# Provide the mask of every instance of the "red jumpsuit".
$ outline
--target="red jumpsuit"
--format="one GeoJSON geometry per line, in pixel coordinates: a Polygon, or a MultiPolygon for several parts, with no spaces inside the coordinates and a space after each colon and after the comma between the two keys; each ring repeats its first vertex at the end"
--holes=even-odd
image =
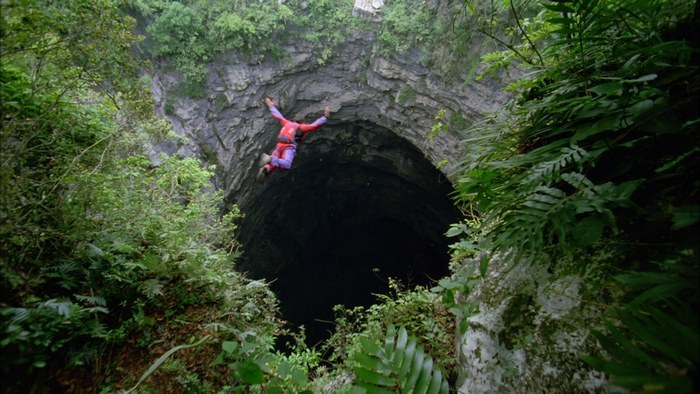
{"type": "Polygon", "coordinates": [[[266,164],[265,167],[268,173],[276,168],[287,169],[291,168],[292,162],[295,156],[296,148],[299,143],[305,139],[308,132],[315,131],[328,121],[325,115],[309,124],[293,122],[285,118],[273,104],[269,109],[273,117],[279,121],[282,127],[278,135],[278,142],[275,149],[272,151],[270,163],[266,164]]]}

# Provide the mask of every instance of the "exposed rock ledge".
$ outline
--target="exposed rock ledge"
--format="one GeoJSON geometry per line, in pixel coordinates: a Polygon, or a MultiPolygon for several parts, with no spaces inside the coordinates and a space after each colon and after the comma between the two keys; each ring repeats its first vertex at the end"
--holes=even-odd
{"type": "MultiPolygon", "coordinates": [[[[495,83],[448,84],[429,70],[418,65],[413,57],[402,61],[374,56],[371,52],[371,36],[358,35],[349,39],[324,66],[319,65],[309,46],[303,43],[293,43],[285,48],[290,55],[287,60],[250,65],[233,56],[224,56],[210,66],[205,99],[179,98],[173,103],[166,93],[179,82],[177,74],[161,74],[154,77],[153,86],[159,110],[165,112],[166,104],[173,107],[169,118],[186,143],[180,146],[158,146],[158,150],[184,155],[206,157],[218,165],[220,176],[217,183],[225,192],[229,200],[245,208],[253,194],[253,173],[258,154],[272,148],[278,127],[261,101],[267,95],[276,99],[284,115],[304,114],[310,119],[320,116],[325,105],[329,105],[333,113],[328,126],[365,122],[385,128],[414,145],[435,167],[443,160],[449,161],[441,170],[448,175],[455,169],[461,153],[459,130],[450,130],[429,140],[428,135],[439,110],[444,109],[449,114],[456,113],[469,123],[479,120],[484,113],[496,110],[506,98],[495,83]]],[[[309,139],[306,145],[314,143],[309,139]]]]}

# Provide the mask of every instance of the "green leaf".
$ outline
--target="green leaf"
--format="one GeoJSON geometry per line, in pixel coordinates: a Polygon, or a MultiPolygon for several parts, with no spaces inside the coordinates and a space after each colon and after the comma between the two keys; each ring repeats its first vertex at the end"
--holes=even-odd
{"type": "Polygon", "coordinates": [[[430,385],[430,381],[432,376],[433,368],[433,361],[431,357],[427,356],[424,362],[418,379],[415,386],[415,392],[420,393],[425,393],[430,385]]]}
{"type": "Polygon", "coordinates": [[[32,367],[38,368],[42,368],[46,366],[47,365],[46,361],[40,360],[39,361],[35,361],[32,363],[32,367]]]}
{"type": "Polygon", "coordinates": [[[676,281],[678,282],[662,284],[652,287],[633,299],[629,304],[630,307],[640,305],[648,301],[653,301],[655,302],[673,296],[688,286],[688,283],[681,281],[676,281]]]}
{"type": "Polygon", "coordinates": [[[468,328],[468,322],[466,318],[460,320],[460,334],[463,335],[467,332],[468,328]]]}
{"type": "Polygon", "coordinates": [[[597,217],[587,217],[577,223],[573,230],[573,237],[579,247],[586,247],[591,245],[597,241],[602,236],[605,225],[601,219],[597,217]]]}
{"type": "Polygon", "coordinates": [[[403,385],[403,387],[409,388],[410,387],[415,387],[422,372],[422,368],[425,357],[425,354],[420,346],[416,346],[416,351],[412,361],[412,368],[408,372],[408,376],[403,385]]]}
{"type": "Polygon", "coordinates": [[[417,348],[417,341],[413,337],[408,339],[404,354],[404,359],[401,363],[401,366],[398,372],[398,378],[404,378],[413,367],[414,369],[414,363],[413,365],[414,358],[417,348]]]}
{"type": "Polygon", "coordinates": [[[261,384],[265,381],[263,372],[259,366],[255,363],[250,361],[244,361],[235,363],[235,370],[238,377],[243,381],[248,384],[261,384]]]}
{"type": "Polygon", "coordinates": [[[489,258],[485,255],[481,257],[480,262],[480,273],[481,277],[485,277],[488,268],[489,262],[489,258]]]}
{"type": "Polygon", "coordinates": [[[572,143],[576,143],[598,134],[606,131],[619,129],[622,125],[622,114],[616,114],[610,115],[583,126],[578,129],[571,140],[572,143]]]}
{"type": "Polygon", "coordinates": [[[217,356],[209,365],[211,367],[219,365],[223,363],[225,354],[224,352],[220,352],[217,356]]]}
{"type": "Polygon", "coordinates": [[[461,282],[461,281],[450,278],[444,278],[438,281],[440,288],[450,290],[460,289],[464,287],[464,283],[461,282]]]}
{"type": "Polygon", "coordinates": [[[376,371],[382,374],[386,374],[392,371],[391,369],[379,359],[362,353],[358,353],[355,357],[355,361],[356,361],[366,369],[370,371],[376,371]]]}
{"type": "Polygon", "coordinates": [[[622,94],[622,90],[624,86],[621,81],[615,81],[613,82],[609,82],[597,85],[590,88],[588,90],[599,95],[618,95],[622,94]]]}
{"type": "Polygon", "coordinates": [[[652,330],[654,326],[650,321],[641,317],[636,317],[629,313],[621,311],[619,311],[618,315],[623,323],[632,333],[643,341],[648,345],[655,348],[673,359],[679,359],[683,358],[681,354],[667,343],[664,339],[652,330]]]}
{"type": "Polygon", "coordinates": [[[684,160],[695,153],[700,151],[700,147],[695,147],[695,148],[680,155],[669,161],[655,170],[656,173],[661,173],[666,171],[675,167],[684,160]]]}
{"type": "Polygon", "coordinates": [[[449,237],[454,237],[459,235],[463,233],[463,230],[457,225],[452,225],[448,230],[446,233],[446,236],[449,237]]]}
{"type": "Polygon", "coordinates": [[[638,376],[644,374],[649,374],[649,371],[644,369],[641,370],[637,367],[625,364],[605,360],[601,358],[590,356],[581,356],[582,360],[594,368],[616,376],[638,376]]]}
{"type": "Polygon", "coordinates": [[[693,225],[700,220],[700,205],[693,204],[691,205],[683,205],[674,207],[673,212],[673,222],[672,229],[677,230],[693,225]]]}
{"type": "Polygon", "coordinates": [[[387,376],[381,373],[376,372],[371,369],[369,369],[362,367],[357,367],[353,369],[358,379],[364,382],[369,383],[376,385],[387,386],[391,386],[396,383],[394,380],[387,376]]]}
{"type": "Polygon", "coordinates": [[[427,356],[415,337],[408,334],[404,326],[397,330],[392,326],[387,329],[387,334],[385,338],[386,348],[380,348],[375,344],[371,346],[369,340],[360,342],[364,352],[357,352],[352,355],[355,363],[356,385],[364,389],[369,393],[374,392],[426,392],[429,387],[436,387],[442,390],[447,384],[441,372],[433,368],[433,362],[431,357],[427,356]],[[365,350],[366,344],[373,348],[372,352],[378,351],[375,355],[365,350]],[[387,364],[388,354],[390,348],[391,354],[391,362],[387,364]]]}
{"type": "Polygon", "coordinates": [[[197,342],[190,344],[186,344],[173,347],[162,355],[145,371],[137,382],[134,387],[133,387],[125,392],[129,393],[133,391],[161,365],[165,362],[167,358],[174,353],[180,350],[195,347],[200,345],[211,337],[207,335],[197,342]]]}
{"type": "Polygon", "coordinates": [[[279,364],[277,368],[277,372],[278,376],[284,379],[285,378],[290,375],[292,369],[292,365],[287,361],[285,360],[279,364]]]}
{"type": "Polygon", "coordinates": [[[440,370],[434,370],[430,385],[427,389],[427,393],[430,394],[436,394],[440,393],[440,390],[443,382],[442,373],[440,370]]]}
{"type": "Polygon", "coordinates": [[[238,346],[238,343],[233,341],[224,341],[222,345],[222,349],[227,353],[230,354],[234,352],[238,346]]]}
{"type": "Polygon", "coordinates": [[[402,356],[405,355],[407,343],[408,343],[408,335],[406,330],[402,327],[398,332],[398,336],[396,340],[395,356],[392,362],[393,366],[398,370],[400,370],[404,361],[402,356]]]}
{"type": "Polygon", "coordinates": [[[625,80],[622,82],[628,83],[632,83],[645,82],[649,81],[654,80],[658,77],[657,74],[649,74],[639,78],[631,80],[625,80]]]}
{"type": "Polygon", "coordinates": [[[638,102],[631,106],[628,110],[637,117],[645,113],[654,107],[654,102],[652,100],[646,99],[648,100],[643,100],[638,102]]]}
{"type": "Polygon", "coordinates": [[[382,348],[365,336],[361,336],[359,339],[361,345],[366,352],[370,355],[376,356],[382,353],[382,348]]]}

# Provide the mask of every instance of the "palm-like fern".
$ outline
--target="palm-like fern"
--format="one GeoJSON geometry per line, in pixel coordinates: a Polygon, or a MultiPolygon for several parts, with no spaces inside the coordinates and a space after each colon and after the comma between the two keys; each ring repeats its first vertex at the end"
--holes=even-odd
{"type": "Polygon", "coordinates": [[[598,239],[616,253],[615,269],[632,270],[629,275],[616,277],[631,287],[626,294],[640,293],[597,337],[607,354],[587,358],[589,364],[609,374],[613,382],[636,390],[697,391],[699,354],[698,327],[698,230],[700,222],[698,170],[700,166],[700,118],[696,109],[700,94],[700,41],[695,33],[700,29],[700,9],[697,1],[677,0],[544,0],[542,14],[549,39],[529,44],[541,46],[542,60],[532,78],[513,85],[520,94],[511,104],[510,111],[475,132],[470,147],[480,155],[466,164],[464,175],[456,184],[460,199],[476,204],[482,219],[480,248],[509,254],[517,262],[537,260],[546,251],[557,257],[570,257],[574,263],[587,264],[589,255],[582,248],[595,247],[598,239]]]}
{"type": "Polygon", "coordinates": [[[441,371],[435,367],[431,356],[426,354],[416,338],[408,335],[406,329],[402,327],[398,331],[391,325],[387,331],[384,348],[378,345],[366,337],[360,337],[361,351],[354,354],[354,358],[356,365],[354,369],[356,376],[356,386],[367,393],[441,393],[449,393],[449,386],[441,371]]]}

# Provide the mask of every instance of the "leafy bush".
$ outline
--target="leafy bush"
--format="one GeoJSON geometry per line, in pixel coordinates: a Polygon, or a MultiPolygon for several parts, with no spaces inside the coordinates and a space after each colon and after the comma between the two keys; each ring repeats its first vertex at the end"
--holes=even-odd
{"type": "Polygon", "coordinates": [[[424,350],[445,373],[445,377],[454,380],[456,376],[456,358],[454,346],[454,316],[440,301],[439,290],[431,291],[421,287],[406,291],[396,280],[390,279],[390,288],[396,293],[392,296],[378,295],[378,302],[366,309],[362,307],[349,308],[339,305],[335,307],[336,317],[335,321],[336,327],[333,336],[324,343],[324,350],[330,353],[328,361],[339,364],[336,373],[350,370],[354,367],[353,354],[362,353],[367,341],[378,343],[383,342],[390,326],[404,327],[415,336],[424,350]]]}
{"type": "Polygon", "coordinates": [[[434,31],[433,23],[435,16],[432,10],[428,4],[424,2],[406,1],[397,1],[389,4],[384,8],[381,30],[378,36],[379,48],[380,52],[386,55],[405,53],[411,49],[431,43],[431,36],[434,31]]]}
{"type": "Polygon", "coordinates": [[[152,44],[148,47],[155,56],[167,56],[173,59],[175,67],[181,72],[187,84],[201,85],[207,76],[207,65],[217,54],[232,50],[247,57],[270,55],[277,56],[281,51],[278,42],[293,14],[290,8],[276,1],[250,2],[233,2],[212,0],[207,2],[195,1],[172,2],[150,1],[131,4],[135,10],[152,19],[147,28],[152,44]]]}
{"type": "Polygon", "coordinates": [[[366,27],[363,20],[351,17],[353,2],[349,0],[313,0],[304,3],[305,7],[301,6],[301,10],[295,11],[295,16],[292,21],[294,27],[293,34],[311,44],[318,63],[323,65],[333,55],[335,47],[340,44],[351,35],[354,29],[366,27]]]}
{"type": "Polygon", "coordinates": [[[240,214],[234,205],[221,217],[222,195],[211,187],[212,170],[196,160],[162,156],[152,160],[143,153],[149,137],[162,138],[170,132],[162,120],[153,118],[152,103],[144,99],[145,85],[135,75],[139,65],[128,51],[137,38],[130,33],[134,20],[122,18],[112,2],[73,2],[63,5],[13,1],[3,3],[3,48],[9,48],[0,68],[0,107],[3,117],[0,135],[2,146],[0,212],[0,277],[2,296],[0,328],[3,390],[27,391],[45,384],[43,380],[61,368],[84,365],[106,356],[103,350],[137,332],[144,344],[159,333],[153,310],[174,316],[194,304],[215,306],[232,319],[228,325],[233,332],[245,332],[254,326],[269,338],[278,327],[276,299],[265,284],[248,280],[232,268],[238,253],[234,221],[240,214]],[[105,36],[119,40],[108,43],[105,36]],[[117,64],[102,63],[109,58],[117,64]]]}
{"type": "Polygon", "coordinates": [[[622,287],[629,296],[619,301],[627,308],[611,316],[607,331],[596,334],[608,354],[589,358],[590,364],[613,376],[612,382],[633,389],[690,390],[698,376],[697,357],[689,356],[673,338],[683,338],[693,353],[698,354],[698,242],[698,183],[688,179],[697,179],[700,159],[697,106],[700,96],[700,75],[697,55],[700,47],[696,34],[699,15],[693,13],[693,2],[663,1],[569,0],[553,2],[544,1],[536,23],[513,31],[521,45],[508,47],[509,55],[491,56],[503,65],[516,58],[536,73],[509,86],[516,96],[505,111],[471,130],[477,135],[467,142],[474,148],[465,161],[464,172],[456,184],[460,202],[475,204],[480,224],[470,237],[478,241],[478,248],[509,256],[512,261],[546,263],[553,260],[572,262],[574,267],[588,264],[587,259],[594,251],[609,250],[617,259],[610,271],[626,272],[608,280],[608,286],[622,287]]]}

